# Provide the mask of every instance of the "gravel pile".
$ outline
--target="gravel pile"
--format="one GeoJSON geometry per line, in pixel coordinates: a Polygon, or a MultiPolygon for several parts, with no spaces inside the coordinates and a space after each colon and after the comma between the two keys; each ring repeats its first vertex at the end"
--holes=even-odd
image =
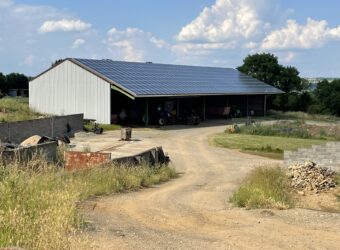
{"type": "Polygon", "coordinates": [[[334,178],[336,173],[328,168],[317,166],[315,162],[308,161],[303,164],[295,164],[288,167],[288,175],[291,181],[291,185],[293,189],[304,191],[321,191],[328,190],[335,187],[336,185],[334,178]]]}

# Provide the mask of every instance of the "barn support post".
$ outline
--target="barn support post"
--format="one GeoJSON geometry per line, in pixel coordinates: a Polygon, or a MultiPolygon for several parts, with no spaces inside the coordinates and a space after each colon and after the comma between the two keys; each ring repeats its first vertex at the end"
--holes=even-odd
{"type": "Polygon", "coordinates": [[[203,98],[203,121],[206,120],[206,99],[204,95],[203,98]]]}
{"type": "Polygon", "coordinates": [[[267,106],[266,108],[267,104],[265,103],[267,102],[266,98],[267,99],[266,97],[268,96],[264,95],[264,116],[266,116],[266,110],[267,106]]]}
{"type": "Polygon", "coordinates": [[[178,120],[180,116],[179,111],[180,113],[180,101],[181,100],[177,99],[177,103],[176,116],[177,120],[178,120]]]}
{"type": "Polygon", "coordinates": [[[145,126],[148,126],[149,124],[149,101],[146,97],[145,102],[145,118],[144,122],[145,126]]]}
{"type": "Polygon", "coordinates": [[[247,94],[246,99],[246,112],[248,118],[249,115],[249,97],[247,94]]]}

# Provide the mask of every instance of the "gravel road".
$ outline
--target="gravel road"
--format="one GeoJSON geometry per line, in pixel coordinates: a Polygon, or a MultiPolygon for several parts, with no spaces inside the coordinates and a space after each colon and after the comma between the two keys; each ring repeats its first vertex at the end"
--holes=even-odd
{"type": "MultiPolygon", "coordinates": [[[[232,207],[227,200],[245,175],[254,167],[265,164],[278,164],[282,162],[212,146],[208,143],[210,136],[223,131],[226,126],[219,125],[193,128],[174,126],[167,130],[159,130],[133,131],[134,138],[150,140],[163,146],[164,150],[169,153],[172,163],[181,174],[180,178],[161,185],[139,191],[97,198],[85,202],[84,211],[86,218],[92,223],[93,228],[85,233],[86,237],[90,239],[93,248],[98,249],[340,249],[340,214],[329,213],[300,209],[294,209],[282,211],[274,210],[246,210],[232,207]]],[[[119,132],[110,132],[114,134],[119,132]]]]}

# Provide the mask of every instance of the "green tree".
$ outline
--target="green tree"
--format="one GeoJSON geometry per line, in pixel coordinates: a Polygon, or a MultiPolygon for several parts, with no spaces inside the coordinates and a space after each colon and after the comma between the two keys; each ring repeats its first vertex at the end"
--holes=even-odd
{"type": "Polygon", "coordinates": [[[5,84],[6,86],[6,76],[4,75],[0,72],[0,98],[3,97],[3,93],[6,91],[4,91],[6,87],[5,84]]]}
{"type": "Polygon", "coordinates": [[[319,108],[321,112],[330,114],[340,116],[340,79],[336,80],[331,81],[333,82],[328,82],[327,80],[321,81],[323,82],[318,83],[317,87],[315,91],[315,96],[319,105],[319,108]]]}
{"type": "Polygon", "coordinates": [[[279,65],[277,57],[272,54],[266,53],[259,54],[249,55],[243,60],[243,65],[238,67],[237,69],[242,72],[255,78],[266,83],[279,88],[278,81],[278,77],[280,73],[281,69],[280,65],[279,65]]]}
{"type": "Polygon", "coordinates": [[[270,97],[268,100],[268,104],[269,108],[284,110],[297,110],[306,111],[311,101],[311,95],[305,91],[309,88],[308,84],[299,77],[299,72],[295,67],[279,65],[277,57],[269,53],[262,53],[260,54],[248,55],[244,60],[242,65],[237,68],[240,71],[257,79],[282,90],[286,93],[284,94],[270,97]]]}
{"type": "Polygon", "coordinates": [[[8,89],[20,89],[20,88],[24,89],[28,89],[28,77],[25,76],[25,75],[17,73],[11,73],[6,76],[6,79],[5,90],[7,93],[8,89]]]}

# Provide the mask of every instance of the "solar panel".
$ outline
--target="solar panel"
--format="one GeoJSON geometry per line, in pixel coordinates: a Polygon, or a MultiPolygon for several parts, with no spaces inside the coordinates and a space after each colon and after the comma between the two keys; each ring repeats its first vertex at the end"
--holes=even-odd
{"type": "Polygon", "coordinates": [[[283,92],[276,88],[257,80],[234,69],[228,68],[193,66],[176,65],[149,63],[144,63],[128,62],[108,60],[82,59],[71,59],[73,61],[90,69],[97,74],[105,77],[124,88],[128,90],[136,97],[149,96],[157,96],[164,95],[168,96],[185,95],[216,95],[239,94],[278,94],[283,92]]]}

